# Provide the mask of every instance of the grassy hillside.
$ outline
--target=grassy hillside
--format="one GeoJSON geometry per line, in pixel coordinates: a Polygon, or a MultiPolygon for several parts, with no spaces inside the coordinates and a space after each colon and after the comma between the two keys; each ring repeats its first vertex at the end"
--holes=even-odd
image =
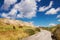
{"type": "MultiPolygon", "coordinates": [[[[41,29],[37,28],[30,26],[25,25],[24,22],[19,21],[17,20],[13,20],[2,18],[0,20],[0,40],[21,40],[22,38],[30,36],[40,31],[40,30],[41,29]],[[23,25],[22,26],[22,24],[23,24],[23,25]]],[[[29,24],[29,23],[28,22],[28,24],[29,24]]]]}

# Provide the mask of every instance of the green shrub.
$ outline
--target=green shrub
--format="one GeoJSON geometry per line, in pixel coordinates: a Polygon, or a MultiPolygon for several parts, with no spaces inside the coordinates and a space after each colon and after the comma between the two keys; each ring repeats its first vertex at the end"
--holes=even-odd
{"type": "Polygon", "coordinates": [[[36,34],[35,33],[35,31],[31,29],[26,29],[25,32],[29,34],[30,35],[36,34]]]}
{"type": "Polygon", "coordinates": [[[35,32],[36,31],[40,32],[40,29],[39,28],[35,28],[35,32]]]}

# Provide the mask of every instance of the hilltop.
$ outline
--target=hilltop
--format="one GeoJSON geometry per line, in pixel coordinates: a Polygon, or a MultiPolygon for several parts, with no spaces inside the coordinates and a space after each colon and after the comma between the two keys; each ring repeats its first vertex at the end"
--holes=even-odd
{"type": "Polygon", "coordinates": [[[17,26],[33,26],[31,27],[35,26],[33,24],[29,22],[25,22],[20,20],[16,20],[3,18],[0,18],[0,24],[1,22],[4,26],[4,24],[17,26]]]}

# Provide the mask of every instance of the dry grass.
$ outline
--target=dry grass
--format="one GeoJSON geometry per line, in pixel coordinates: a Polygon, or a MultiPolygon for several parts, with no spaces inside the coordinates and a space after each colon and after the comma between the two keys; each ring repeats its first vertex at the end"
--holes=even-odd
{"type": "MultiPolygon", "coordinates": [[[[40,32],[39,31],[38,27],[37,30],[35,27],[27,26],[26,25],[22,26],[20,25],[19,20],[17,23],[16,20],[13,20],[13,24],[9,23],[10,22],[7,23],[8,20],[11,20],[9,19],[5,20],[4,18],[0,18],[0,40],[21,40],[23,38],[30,36],[30,32],[31,34],[33,30],[34,33],[32,34],[38,33],[36,32],[40,32]],[[26,30],[28,30],[29,28],[30,30],[26,32],[26,30]],[[6,20],[6,24],[5,22],[6,20]],[[14,25],[14,23],[15,23],[15,24],[14,25]]],[[[21,24],[23,24],[22,22],[21,24]]]]}
{"type": "Polygon", "coordinates": [[[34,33],[33,34],[35,34],[38,31],[39,32],[39,30],[35,30],[35,28],[33,27],[24,26],[22,28],[19,28],[18,26],[15,26],[15,29],[13,28],[13,25],[0,25],[0,40],[20,40],[23,38],[30,36],[30,33],[32,34],[32,31],[34,31],[34,33]],[[30,32],[29,33],[28,32],[26,32],[27,29],[31,29],[29,30],[30,32]],[[30,31],[31,30],[31,31],[30,31]]]}

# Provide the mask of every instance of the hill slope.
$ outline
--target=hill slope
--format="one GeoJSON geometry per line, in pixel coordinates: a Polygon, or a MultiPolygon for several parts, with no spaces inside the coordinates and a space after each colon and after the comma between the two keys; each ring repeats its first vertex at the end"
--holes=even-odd
{"type": "Polygon", "coordinates": [[[35,28],[33,25],[33,24],[30,23],[17,20],[6,19],[4,18],[0,18],[0,40],[19,40],[25,37],[27,37],[36,33],[40,31],[40,29],[39,28],[35,28]]]}

